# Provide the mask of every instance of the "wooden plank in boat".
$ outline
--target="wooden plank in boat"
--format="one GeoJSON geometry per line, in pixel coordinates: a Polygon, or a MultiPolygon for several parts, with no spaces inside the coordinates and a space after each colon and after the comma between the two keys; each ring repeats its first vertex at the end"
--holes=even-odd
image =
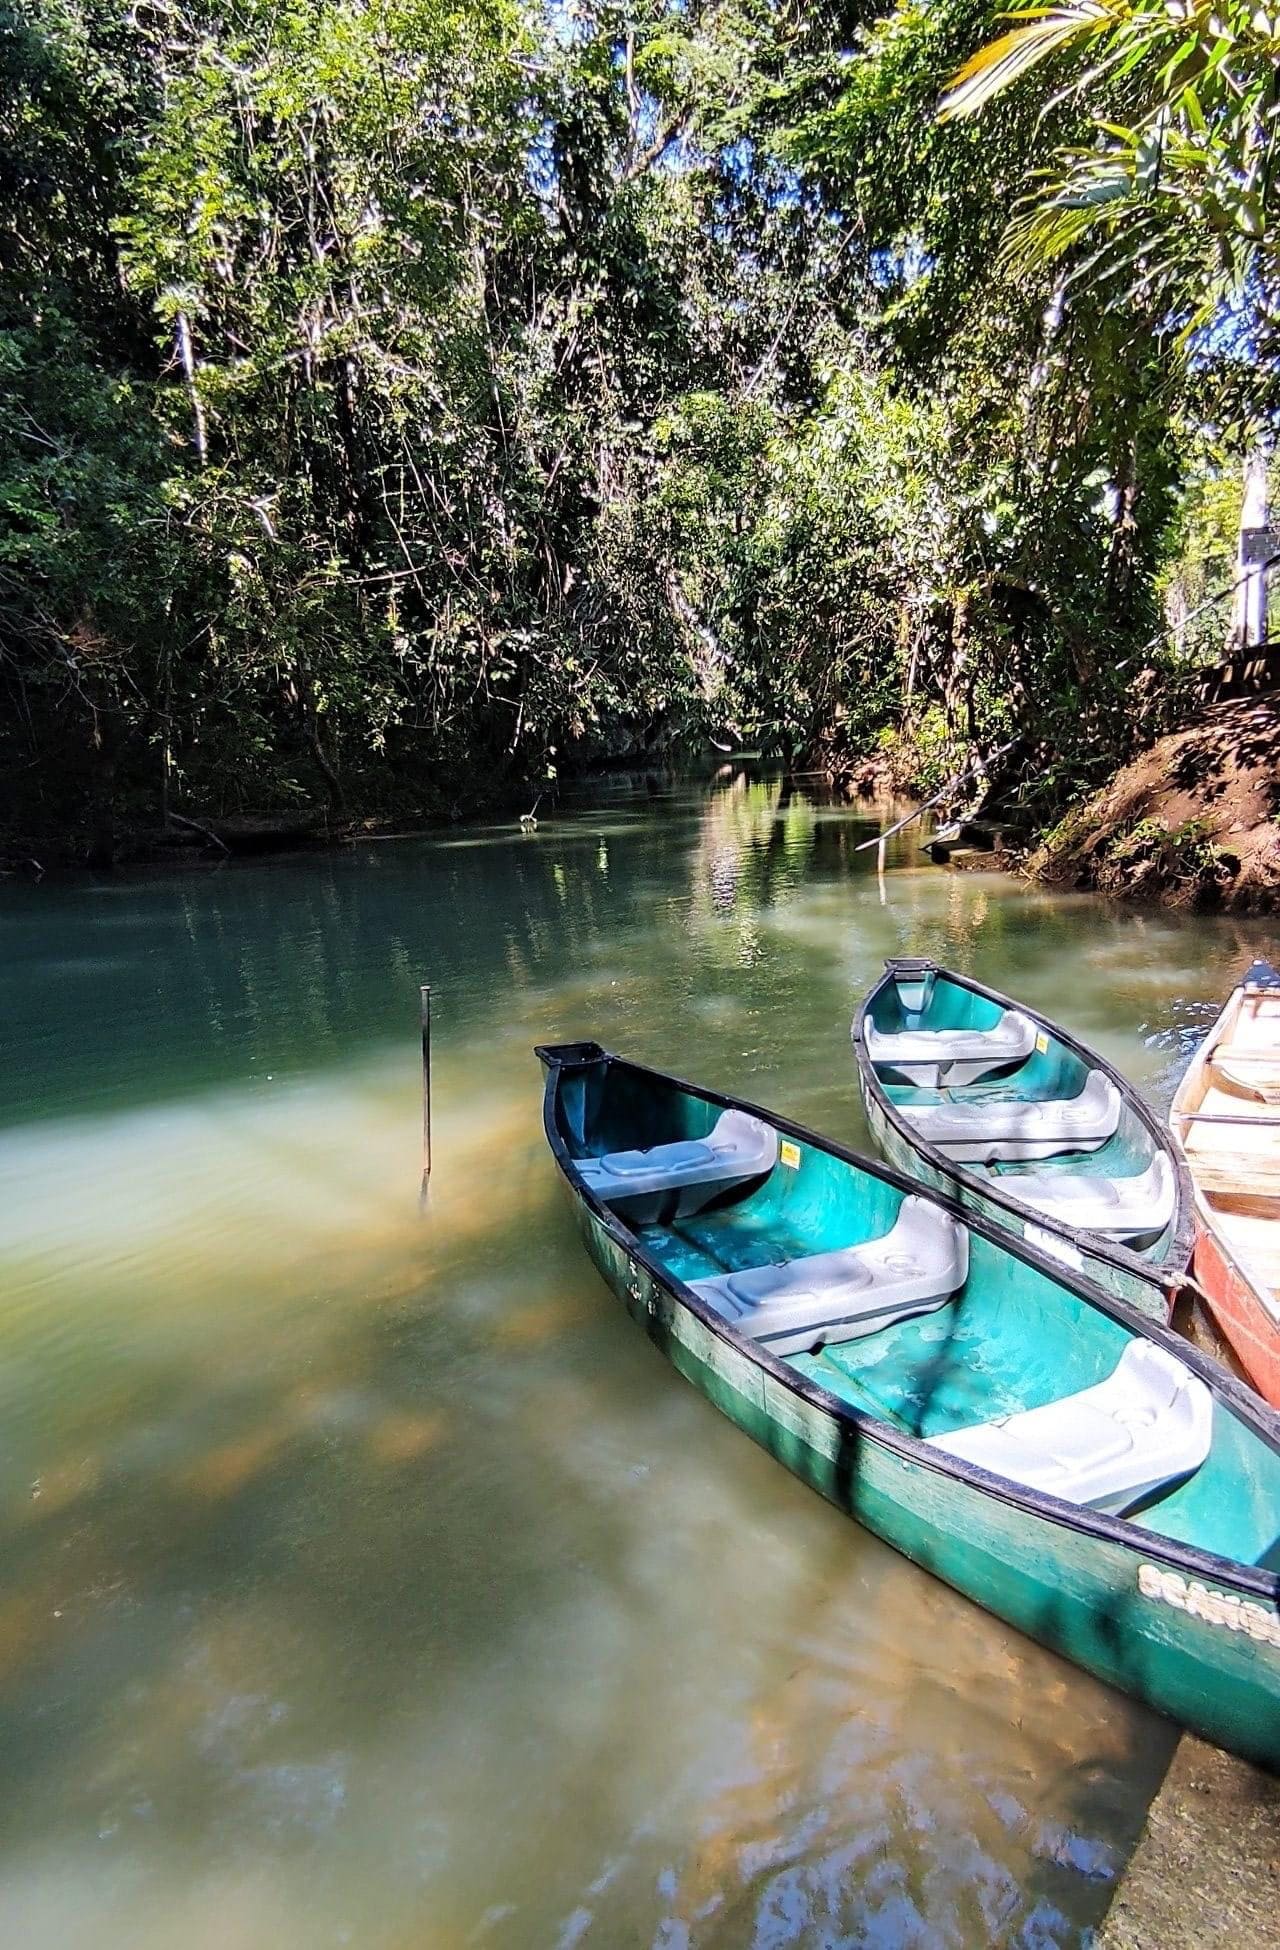
{"type": "Polygon", "coordinates": [[[1271,1103],[1280,1091],[1280,1062],[1274,1053],[1236,1052],[1229,1050],[1210,1059],[1214,1073],[1236,1091],[1245,1092],[1271,1103]]]}
{"type": "Polygon", "coordinates": [[[1247,1126],[1270,1128],[1280,1133],[1280,1116],[1260,1114],[1243,1114],[1196,1111],[1192,1112],[1174,1109],[1170,1116],[1181,1122],[1197,1124],[1247,1126]]]}
{"type": "Polygon", "coordinates": [[[1280,1199],[1280,1158],[1251,1153],[1234,1153],[1215,1148],[1211,1151],[1190,1151],[1189,1160],[1196,1184],[1202,1191],[1233,1197],[1264,1197],[1272,1201],[1280,1199]]]}

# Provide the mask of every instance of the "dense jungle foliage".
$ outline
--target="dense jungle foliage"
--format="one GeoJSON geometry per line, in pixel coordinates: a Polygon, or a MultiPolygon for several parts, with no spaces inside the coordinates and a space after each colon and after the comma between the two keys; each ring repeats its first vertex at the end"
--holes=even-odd
{"type": "Polygon", "coordinates": [[[61,833],[105,861],[124,827],[320,805],[337,819],[443,813],[488,799],[532,800],[583,764],[670,748],[755,745],[795,762],[889,761],[904,782],[935,783],[971,749],[989,756],[1014,736],[1034,818],[1106,770],[1172,707],[1179,658],[1222,643],[1220,613],[1193,619],[1155,653],[1147,640],[1232,570],[1240,458],[1268,427],[1273,380],[1270,182],[1280,42],[1257,10],[1092,0],[1004,27],[979,0],[638,0],[632,5],[433,0],[0,0],[0,822],[13,834],[61,833]]]}

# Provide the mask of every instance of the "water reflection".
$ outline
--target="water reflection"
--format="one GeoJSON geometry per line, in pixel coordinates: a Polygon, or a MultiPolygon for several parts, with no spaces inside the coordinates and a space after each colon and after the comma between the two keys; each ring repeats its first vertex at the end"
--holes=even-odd
{"type": "Polygon", "coordinates": [[[805,1492],[677,1381],[612,1305],[582,1258],[543,1151],[531,1042],[586,1032],[861,1139],[847,1038],[851,1002],[889,952],[932,951],[1057,1013],[1164,1095],[1193,1029],[1260,938],[1250,924],[1143,915],[928,867],[905,834],[880,907],[866,818],[823,803],[814,789],[730,773],[712,792],[631,791],[567,809],[526,836],[501,828],[238,871],[5,892],[0,1232],[0,1933],[25,1945],[424,1946],[1083,1943],[1170,1749],[1167,1730],[925,1578],[805,1492]],[[436,985],[436,1170],[426,1219],[417,1210],[416,983],[436,985]]]}

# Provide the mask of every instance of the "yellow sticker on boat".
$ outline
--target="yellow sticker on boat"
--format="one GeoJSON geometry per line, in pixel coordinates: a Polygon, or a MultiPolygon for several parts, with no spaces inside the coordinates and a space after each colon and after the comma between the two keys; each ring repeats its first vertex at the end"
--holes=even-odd
{"type": "Polygon", "coordinates": [[[1037,1033],[1035,1040],[1035,1048],[1038,1053],[1047,1053],[1049,1046],[1049,1039],[1046,1033],[1042,1031],[1037,1033]]]}
{"type": "Polygon", "coordinates": [[[784,1140],[780,1145],[780,1157],[782,1164],[793,1169],[799,1167],[801,1162],[801,1151],[799,1146],[793,1142],[784,1140]]]}

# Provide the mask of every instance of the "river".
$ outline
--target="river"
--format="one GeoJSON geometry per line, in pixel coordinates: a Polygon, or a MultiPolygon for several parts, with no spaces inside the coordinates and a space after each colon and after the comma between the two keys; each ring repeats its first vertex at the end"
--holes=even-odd
{"type": "Polygon", "coordinates": [[[712,784],[595,787],[525,834],[502,825],[249,866],[4,887],[0,968],[0,1942],[82,1950],[542,1950],[1086,1944],[1173,1748],[1166,1725],[979,1612],[805,1491],[673,1375],[608,1295],[578,1244],[541,1136],[535,1041],[588,1035],[865,1144],[847,1032],[854,1002],[889,952],[928,952],[1057,1014],[1165,1105],[1184,1056],[1266,927],[1136,910],[927,866],[908,832],[878,886],[867,817],[730,768],[712,784]],[[417,984],[436,995],[435,1171],[420,1210],[417,984]]]}

